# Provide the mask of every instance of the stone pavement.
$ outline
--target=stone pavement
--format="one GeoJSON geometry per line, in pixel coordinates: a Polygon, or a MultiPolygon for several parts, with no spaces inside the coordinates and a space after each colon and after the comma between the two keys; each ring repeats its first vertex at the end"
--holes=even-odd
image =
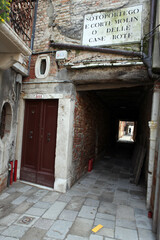
{"type": "Polygon", "coordinates": [[[129,161],[113,158],[105,157],[97,165],[92,172],[88,173],[77,182],[65,195],[57,192],[39,188],[19,182],[15,183],[0,195],[0,240],[41,240],[58,240],[60,239],[73,240],[155,240],[155,236],[152,232],[152,220],[147,217],[147,211],[145,205],[145,189],[141,186],[136,186],[130,182],[130,165],[129,161]],[[92,228],[100,223],[104,227],[96,233],[91,232],[92,228]]]}

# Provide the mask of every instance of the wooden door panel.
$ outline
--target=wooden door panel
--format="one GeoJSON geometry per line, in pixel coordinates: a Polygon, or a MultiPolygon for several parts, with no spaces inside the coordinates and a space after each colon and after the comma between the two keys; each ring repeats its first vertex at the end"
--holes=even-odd
{"type": "Polygon", "coordinates": [[[23,142],[22,156],[21,173],[21,179],[28,181],[34,182],[36,181],[37,161],[38,156],[39,152],[39,135],[40,119],[41,107],[40,102],[36,102],[36,101],[31,100],[26,102],[25,113],[24,123],[23,142]]]}
{"type": "Polygon", "coordinates": [[[23,145],[22,154],[21,175],[21,179],[32,182],[40,184],[47,186],[53,187],[54,179],[54,170],[55,154],[56,140],[57,122],[58,100],[26,100],[25,117],[24,124],[23,145]]]}
{"type": "Polygon", "coordinates": [[[43,121],[44,131],[42,144],[42,148],[41,161],[39,166],[39,170],[42,171],[48,172],[49,173],[53,173],[54,171],[54,163],[55,155],[56,141],[57,123],[57,111],[58,103],[55,99],[55,101],[49,101],[45,102],[44,107],[44,115],[43,121]]]}

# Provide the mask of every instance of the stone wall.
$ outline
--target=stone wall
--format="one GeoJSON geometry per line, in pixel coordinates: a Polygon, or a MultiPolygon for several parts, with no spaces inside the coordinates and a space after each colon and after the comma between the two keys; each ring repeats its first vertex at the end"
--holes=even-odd
{"type": "Polygon", "coordinates": [[[15,159],[16,138],[17,132],[17,114],[19,103],[19,98],[21,87],[22,76],[11,69],[8,69],[8,70],[0,72],[0,122],[3,121],[2,118],[2,110],[4,106],[4,104],[8,104],[6,105],[9,106],[10,112],[10,117],[9,122],[10,123],[6,122],[9,119],[5,117],[5,124],[10,124],[10,127],[6,130],[4,135],[1,135],[0,140],[0,190],[2,190],[6,187],[7,183],[8,171],[8,165],[9,161],[14,161],[15,159]]]}

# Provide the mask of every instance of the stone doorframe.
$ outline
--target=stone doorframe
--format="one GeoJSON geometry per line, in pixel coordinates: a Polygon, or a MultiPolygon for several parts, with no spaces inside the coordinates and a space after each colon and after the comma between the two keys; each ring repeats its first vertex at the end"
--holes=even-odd
{"type": "MultiPolygon", "coordinates": [[[[67,189],[71,187],[71,173],[72,157],[73,135],[74,112],[75,100],[68,98],[64,98],[63,94],[42,94],[42,99],[59,99],[58,108],[57,131],[56,145],[55,168],[55,180],[53,188],[59,192],[66,192],[67,189]]],[[[17,177],[19,180],[20,176],[21,159],[22,151],[23,129],[24,117],[25,103],[25,99],[37,99],[36,94],[24,94],[21,96],[20,103],[18,122],[17,140],[16,147],[16,158],[18,161],[18,166],[17,177]]]]}

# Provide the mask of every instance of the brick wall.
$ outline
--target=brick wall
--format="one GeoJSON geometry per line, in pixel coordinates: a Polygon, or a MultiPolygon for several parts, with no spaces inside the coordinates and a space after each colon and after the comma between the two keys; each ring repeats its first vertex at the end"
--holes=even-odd
{"type": "Polygon", "coordinates": [[[107,123],[107,113],[106,109],[102,103],[94,93],[86,92],[77,93],[75,109],[74,126],[73,154],[73,167],[72,172],[74,173],[73,177],[72,182],[73,183],[83,175],[87,170],[89,160],[96,157],[96,150],[98,155],[99,154],[106,149],[107,141],[107,127],[109,127],[107,123]]]}
{"type": "Polygon", "coordinates": [[[4,190],[7,186],[7,173],[3,174],[1,174],[0,177],[0,192],[4,190]]]}
{"type": "MultiPolygon", "coordinates": [[[[62,42],[69,43],[81,44],[82,35],[83,27],[83,20],[85,14],[92,13],[98,11],[102,11],[106,10],[107,11],[120,8],[132,6],[132,3],[127,0],[93,0],[95,1],[89,0],[83,0],[79,1],[75,0],[59,0],[53,1],[39,0],[37,18],[35,39],[34,46],[34,51],[43,51],[49,49],[50,40],[62,43],[62,42]]],[[[134,5],[144,4],[142,17],[145,24],[143,27],[144,34],[148,32],[149,26],[149,5],[150,1],[148,0],[138,1],[140,0],[135,0],[134,5]]],[[[134,48],[133,43],[131,48],[134,48]]]]}

